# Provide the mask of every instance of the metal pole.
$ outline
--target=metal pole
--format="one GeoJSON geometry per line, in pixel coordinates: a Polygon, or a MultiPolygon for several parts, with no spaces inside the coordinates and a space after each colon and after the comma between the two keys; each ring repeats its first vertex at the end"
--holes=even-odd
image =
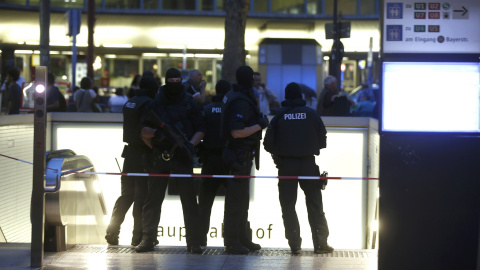
{"type": "Polygon", "coordinates": [[[77,55],[76,36],[76,34],[73,35],[72,54],[72,98],[73,96],[73,90],[76,85],[76,71],[77,55]]]}
{"type": "Polygon", "coordinates": [[[44,180],[45,171],[46,149],[46,95],[47,67],[39,66],[35,70],[35,91],[34,114],[34,142],[33,173],[31,207],[31,222],[32,226],[31,245],[31,267],[41,267],[43,263],[44,247],[44,227],[45,217],[44,180]]]}
{"type": "Polygon", "coordinates": [[[93,82],[94,80],[94,71],[93,67],[94,59],[94,35],[95,13],[95,0],[88,0],[88,19],[87,17],[88,25],[88,38],[87,59],[87,77],[91,78],[93,82]]]}
{"type": "Polygon", "coordinates": [[[50,58],[49,54],[50,50],[49,45],[49,38],[50,16],[50,0],[41,0],[40,11],[39,9],[40,23],[40,43],[39,47],[40,53],[40,66],[50,67],[50,58]]]}

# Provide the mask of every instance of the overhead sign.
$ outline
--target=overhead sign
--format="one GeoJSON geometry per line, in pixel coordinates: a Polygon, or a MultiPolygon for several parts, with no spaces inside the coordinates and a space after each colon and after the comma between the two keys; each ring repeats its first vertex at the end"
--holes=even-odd
{"type": "Polygon", "coordinates": [[[383,53],[480,53],[480,1],[476,0],[425,1],[417,0],[394,0],[392,1],[385,1],[384,8],[383,35],[383,53]]]}

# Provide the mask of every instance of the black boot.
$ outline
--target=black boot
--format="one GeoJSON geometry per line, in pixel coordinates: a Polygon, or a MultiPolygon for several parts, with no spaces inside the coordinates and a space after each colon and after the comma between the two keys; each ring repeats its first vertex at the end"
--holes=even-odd
{"type": "Polygon", "coordinates": [[[256,251],[261,249],[261,246],[258,244],[254,243],[251,241],[241,241],[241,245],[245,247],[250,251],[256,251]]]}
{"type": "Polygon", "coordinates": [[[300,238],[299,240],[291,241],[290,240],[288,241],[292,254],[297,255],[301,254],[301,247],[302,239],[300,238]]]}
{"type": "Polygon", "coordinates": [[[225,246],[225,253],[236,254],[247,254],[249,253],[249,249],[248,249],[244,246],[238,241],[236,241],[232,243],[225,246]]]}
{"type": "Polygon", "coordinates": [[[190,245],[187,245],[187,251],[193,253],[198,254],[202,254],[204,251],[199,244],[194,244],[190,245]]]}
{"type": "Polygon", "coordinates": [[[323,243],[325,244],[318,245],[314,247],[314,253],[318,254],[322,254],[331,253],[334,251],[334,248],[333,248],[326,243],[323,243]]]}
{"type": "Polygon", "coordinates": [[[140,253],[143,252],[153,251],[155,246],[155,241],[153,240],[142,240],[140,244],[135,248],[136,252],[140,253]]]}
{"type": "Polygon", "coordinates": [[[106,240],[109,245],[118,245],[119,243],[119,239],[118,241],[119,237],[118,234],[108,233],[107,233],[105,237],[106,240]]]}

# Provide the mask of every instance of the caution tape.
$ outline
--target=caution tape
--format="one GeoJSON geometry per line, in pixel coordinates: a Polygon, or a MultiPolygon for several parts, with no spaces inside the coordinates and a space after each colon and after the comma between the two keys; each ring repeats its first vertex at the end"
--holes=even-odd
{"type": "Polygon", "coordinates": [[[256,175],[252,176],[248,175],[213,175],[191,174],[163,174],[141,173],[120,173],[98,172],[69,172],[67,171],[62,174],[73,173],[85,174],[98,175],[112,175],[129,176],[152,177],[161,177],[184,178],[257,178],[280,179],[286,179],[309,180],[378,180],[378,178],[362,177],[332,177],[310,176],[266,176],[256,175]]]}
{"type": "MultiPolygon", "coordinates": [[[[16,158],[8,156],[1,154],[0,155],[0,156],[14,160],[18,161],[32,165],[33,165],[33,163],[28,161],[23,160],[16,158]]],[[[52,170],[56,172],[58,172],[58,170],[56,169],[49,168],[47,167],[46,169],[52,170]]]]}
{"type": "MultiPolygon", "coordinates": [[[[254,178],[277,179],[285,179],[308,180],[378,180],[378,178],[366,177],[335,177],[327,176],[329,177],[315,176],[266,176],[256,175],[252,176],[248,175],[213,175],[191,174],[164,174],[142,173],[123,173],[101,172],[95,172],[81,171],[71,170],[69,171],[65,171],[61,173],[62,175],[69,174],[78,174],[101,175],[109,175],[126,176],[149,177],[160,177],[183,178],[254,178]]],[[[19,159],[0,154],[0,156],[33,165],[33,163],[19,159]]],[[[46,168],[57,172],[58,170],[50,168],[46,168]]]]}

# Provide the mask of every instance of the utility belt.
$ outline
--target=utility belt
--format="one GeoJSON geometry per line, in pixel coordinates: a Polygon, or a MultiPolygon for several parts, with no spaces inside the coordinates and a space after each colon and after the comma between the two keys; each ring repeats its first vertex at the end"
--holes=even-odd
{"type": "MultiPolygon", "coordinates": [[[[277,167],[278,168],[283,165],[284,160],[289,159],[303,160],[303,161],[307,162],[312,161],[310,162],[315,162],[315,156],[301,156],[297,157],[285,156],[281,156],[272,154],[272,157],[277,167]]],[[[328,179],[319,179],[317,180],[307,180],[309,181],[313,181],[315,185],[315,188],[318,188],[324,191],[328,183],[328,179]]],[[[315,176],[324,177],[328,177],[328,173],[327,171],[323,171],[323,173],[320,173],[320,169],[318,165],[315,164],[316,168],[314,177],[315,176]]]]}
{"type": "Polygon", "coordinates": [[[229,168],[236,171],[245,170],[249,170],[252,164],[252,161],[255,156],[255,149],[249,146],[240,147],[236,146],[235,148],[231,148],[231,146],[227,143],[225,147],[222,152],[222,159],[229,168]]]}

